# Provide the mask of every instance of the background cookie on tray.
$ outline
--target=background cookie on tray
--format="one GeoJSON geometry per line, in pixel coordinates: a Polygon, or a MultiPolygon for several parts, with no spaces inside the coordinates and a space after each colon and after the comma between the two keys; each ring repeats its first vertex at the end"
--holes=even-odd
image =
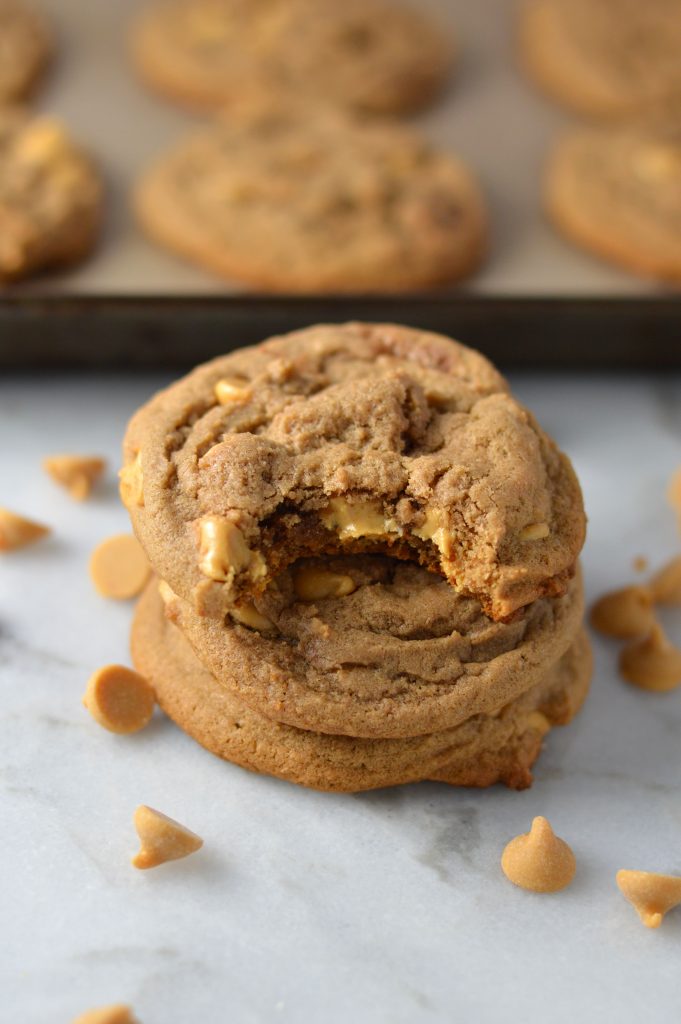
{"type": "Polygon", "coordinates": [[[545,201],[548,215],[561,232],[573,241],[596,254],[633,272],[681,284],[681,114],[642,118],[627,127],[574,129],[559,140],[551,156],[545,183],[545,201]]]}
{"type": "Polygon", "coordinates": [[[262,290],[281,292],[403,292],[453,282],[477,269],[486,249],[486,210],[476,178],[457,157],[440,152],[410,130],[397,124],[352,116],[310,103],[266,103],[255,105],[183,141],[146,171],[136,191],[135,204],[139,222],[153,239],[215,273],[262,290]]]}
{"type": "Polygon", "coordinates": [[[681,94],[681,0],[527,0],[522,9],[520,32],[522,55],[526,69],[543,89],[561,102],[588,116],[620,116],[635,113],[656,102],[681,94]]]}
{"type": "Polygon", "coordinates": [[[60,124],[49,118],[32,118],[20,109],[6,108],[0,111],[0,216],[3,222],[0,237],[0,282],[24,277],[41,270],[74,263],[82,259],[94,246],[100,226],[103,197],[101,179],[91,160],[68,136],[60,124]]]}
{"type": "Polygon", "coordinates": [[[508,394],[508,385],[483,356],[445,337],[392,324],[317,325],[211,361],[156,396],[133,417],[125,438],[121,492],[137,534],[158,574],[202,613],[220,616],[263,590],[270,578],[301,556],[344,551],[379,551],[420,561],[446,577],[460,591],[477,596],[492,619],[506,619],[540,596],[565,592],[584,540],[585,520],[580,488],[569,462],[527,411],[508,394]]]}
{"type": "Polygon", "coordinates": [[[52,42],[50,33],[45,21],[32,6],[25,5],[21,0],[0,0],[0,104],[15,101],[28,97],[42,76],[51,56],[52,42]]]}
{"type": "Polygon", "coordinates": [[[379,113],[404,113],[424,106],[442,86],[450,66],[452,50],[440,31],[413,7],[373,0],[190,0],[154,4],[141,14],[134,28],[132,43],[136,65],[145,79],[155,88],[177,100],[198,106],[220,108],[266,80],[276,89],[294,89],[340,105],[379,113]]]}
{"type": "Polygon", "coordinates": [[[285,725],[253,710],[213,677],[200,662],[179,629],[166,620],[156,580],[151,582],[139,603],[133,625],[131,642],[135,666],[153,683],[160,705],[179,725],[212,753],[254,771],[270,774],[319,790],[356,791],[432,778],[454,785],[487,786],[499,781],[520,790],[532,782],[530,769],[540,750],[543,738],[553,725],[566,724],[579,709],[588,690],[591,662],[588,640],[583,631],[537,684],[494,714],[474,716],[457,727],[427,735],[397,739],[360,739],[347,735],[322,734],[285,725]]]}

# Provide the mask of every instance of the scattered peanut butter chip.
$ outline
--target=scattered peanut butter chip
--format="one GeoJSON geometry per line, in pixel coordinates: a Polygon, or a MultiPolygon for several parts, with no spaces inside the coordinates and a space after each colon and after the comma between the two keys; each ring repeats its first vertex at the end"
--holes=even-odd
{"type": "Polygon", "coordinates": [[[539,816],[534,818],[530,832],[516,837],[508,843],[502,854],[501,865],[505,875],[514,884],[525,889],[541,893],[557,892],[567,887],[574,877],[576,866],[574,854],[568,844],[554,834],[550,824],[544,817],[539,816]]]}
{"type": "Polygon", "coordinates": [[[92,552],[89,566],[90,574],[96,589],[102,596],[118,599],[128,599],[138,594],[144,587],[150,574],[150,568],[141,545],[134,537],[128,534],[114,535],[103,542],[92,552]]]}
{"type": "Polygon", "coordinates": [[[681,877],[663,875],[642,871],[624,870],[617,871],[616,880],[617,884],[626,899],[634,906],[643,924],[650,928],[658,928],[666,913],[681,903],[681,877]]]}
{"type": "Polygon", "coordinates": [[[667,495],[669,503],[678,513],[681,513],[681,468],[676,470],[671,479],[668,488],[667,495]]]}
{"type": "Polygon", "coordinates": [[[633,585],[604,595],[592,607],[590,617],[591,625],[600,632],[608,636],[620,638],[629,638],[644,635],[650,630],[654,622],[653,601],[649,588],[639,585],[633,585]]]}
{"type": "Polygon", "coordinates": [[[648,567],[648,561],[646,557],[638,555],[634,557],[632,561],[632,566],[635,571],[641,573],[646,571],[648,567]]]}
{"type": "Polygon", "coordinates": [[[655,692],[666,692],[674,689],[681,684],[681,651],[669,642],[661,626],[655,622],[648,636],[625,647],[620,656],[619,663],[620,672],[627,681],[643,689],[655,692]]]}
{"type": "Polygon", "coordinates": [[[145,805],[140,805],[135,811],[134,822],[141,844],[140,850],[132,860],[133,865],[140,869],[152,868],[168,861],[184,858],[202,847],[203,840],[178,822],[158,811],[145,805]]]}
{"type": "Polygon", "coordinates": [[[299,600],[308,601],[320,600],[331,597],[340,597],[349,595],[357,588],[351,576],[319,569],[315,567],[302,567],[295,572],[294,579],[294,591],[299,600]]]}
{"type": "Polygon", "coordinates": [[[534,541],[546,538],[550,532],[549,525],[545,522],[540,522],[527,525],[521,530],[519,535],[521,540],[526,541],[534,541]]]}
{"type": "Polygon", "coordinates": [[[29,545],[51,532],[49,527],[19,516],[5,508],[0,508],[0,551],[11,551],[29,545]]]}
{"type": "Polygon", "coordinates": [[[84,705],[98,723],[109,731],[120,734],[128,734],[136,732],[145,727],[152,717],[155,701],[154,691],[149,682],[137,672],[120,665],[109,665],[99,669],[90,677],[83,700],[84,705]]]}
{"type": "Polygon", "coordinates": [[[94,484],[101,476],[106,466],[106,461],[101,457],[63,454],[46,457],[43,461],[43,467],[53,480],[67,489],[72,497],[76,500],[81,501],[88,497],[94,484]]]}
{"type": "Polygon", "coordinates": [[[72,1024],[138,1024],[137,1020],[134,1016],[131,1007],[121,1004],[117,1004],[106,1007],[87,1011],[73,1020],[72,1024]]]}
{"type": "Polygon", "coordinates": [[[653,599],[656,603],[666,605],[681,605],[681,556],[677,556],[654,575],[650,583],[650,587],[653,599]]]}

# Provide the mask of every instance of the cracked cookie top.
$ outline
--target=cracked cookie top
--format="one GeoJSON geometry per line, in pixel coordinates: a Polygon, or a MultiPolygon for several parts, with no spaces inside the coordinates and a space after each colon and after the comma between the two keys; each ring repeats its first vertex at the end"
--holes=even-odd
{"type": "Polygon", "coordinates": [[[580,490],[569,461],[509,393],[506,382],[483,356],[444,337],[403,327],[359,323],[312,327],[211,361],[156,396],[133,417],[125,437],[121,492],[135,530],[159,576],[202,615],[221,617],[237,608],[243,612],[277,574],[299,558],[350,552],[378,552],[418,562],[445,577],[457,591],[477,598],[490,618],[503,621],[540,596],[564,593],[583,542],[585,523],[580,490]]]}

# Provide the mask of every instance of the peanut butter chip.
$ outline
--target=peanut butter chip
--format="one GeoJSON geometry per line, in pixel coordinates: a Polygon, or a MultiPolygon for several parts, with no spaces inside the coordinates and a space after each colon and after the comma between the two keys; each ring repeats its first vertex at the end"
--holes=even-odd
{"type": "Polygon", "coordinates": [[[653,599],[656,603],[666,605],[681,605],[681,555],[671,561],[653,576],[650,585],[653,599]]]}
{"type": "Polygon", "coordinates": [[[670,481],[667,494],[668,500],[671,506],[681,516],[681,467],[673,475],[670,481]]]}
{"type": "Polygon", "coordinates": [[[650,928],[657,928],[668,911],[681,904],[681,877],[663,875],[642,871],[626,870],[617,871],[616,880],[617,884],[626,899],[634,906],[643,924],[650,928]]]}
{"type": "Polygon", "coordinates": [[[331,597],[340,597],[350,595],[356,588],[354,581],[349,575],[340,574],[311,567],[305,567],[298,570],[294,577],[294,590],[297,597],[303,601],[311,601],[320,600],[331,597]]]}
{"type": "Polygon", "coordinates": [[[0,551],[11,551],[29,545],[51,532],[50,528],[15,514],[5,508],[0,508],[0,551]]]}
{"type": "Polygon", "coordinates": [[[122,467],[119,473],[119,491],[122,502],[127,508],[134,507],[144,507],[143,474],[141,463],[141,452],[138,452],[134,459],[122,467]]]}
{"type": "Polygon", "coordinates": [[[274,630],[274,625],[270,620],[259,612],[253,604],[249,603],[242,603],[241,605],[231,608],[230,613],[233,619],[239,623],[260,632],[266,632],[274,630]]]}
{"type": "Polygon", "coordinates": [[[76,500],[81,501],[88,497],[94,484],[102,474],[107,462],[102,458],[94,456],[84,456],[63,454],[48,457],[43,460],[43,467],[53,480],[67,489],[71,496],[76,500]]]}
{"type": "Polygon", "coordinates": [[[218,401],[221,405],[235,404],[242,403],[249,401],[252,395],[252,389],[246,380],[242,378],[231,377],[222,379],[215,384],[215,394],[218,401]]]}
{"type": "Polygon", "coordinates": [[[569,845],[555,835],[548,821],[542,816],[534,818],[530,832],[518,836],[510,841],[504,849],[501,860],[502,871],[513,884],[525,889],[541,893],[557,892],[567,887],[573,879],[576,868],[574,855],[569,845]]]}
{"type": "Polygon", "coordinates": [[[132,860],[133,865],[140,869],[152,868],[168,861],[184,858],[202,847],[204,840],[171,818],[156,810],[145,805],[141,805],[135,810],[134,823],[141,842],[141,848],[132,860]]]}
{"type": "Polygon", "coordinates": [[[114,535],[100,544],[92,554],[89,567],[91,577],[96,589],[102,596],[117,599],[127,599],[139,594],[147,582],[150,572],[150,568],[143,550],[138,541],[129,534],[114,535]]]}
{"type": "Polygon", "coordinates": [[[136,732],[145,727],[151,719],[154,710],[155,698],[153,689],[147,680],[137,672],[120,665],[108,665],[98,670],[90,677],[83,700],[85,706],[98,723],[109,731],[120,734],[128,734],[136,732]]]}
{"type": "Polygon", "coordinates": [[[590,619],[592,626],[604,635],[621,638],[629,638],[644,635],[651,629],[654,619],[652,595],[648,587],[633,585],[604,595],[592,607],[590,619]]]}
{"type": "Polygon", "coordinates": [[[620,672],[627,681],[645,690],[656,692],[666,692],[674,689],[681,684],[681,651],[670,643],[660,625],[656,623],[647,637],[629,645],[621,652],[619,663],[620,672]]]}
{"type": "Polygon", "coordinates": [[[549,525],[545,522],[540,522],[527,525],[521,530],[519,535],[521,540],[526,541],[535,541],[546,538],[550,532],[549,525]]]}
{"type": "Polygon", "coordinates": [[[138,1024],[137,1020],[134,1016],[131,1007],[121,1004],[117,1004],[106,1007],[87,1011],[73,1020],[72,1024],[138,1024]]]}

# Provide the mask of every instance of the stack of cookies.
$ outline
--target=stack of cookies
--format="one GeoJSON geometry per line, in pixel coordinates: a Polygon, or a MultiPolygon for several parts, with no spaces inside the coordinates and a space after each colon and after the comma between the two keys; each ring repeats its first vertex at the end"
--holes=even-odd
{"type": "Polygon", "coordinates": [[[349,324],[314,327],[215,359],[157,395],[132,418],[125,439],[120,493],[157,576],[139,602],[132,631],[133,663],[149,678],[166,713],[210,751],[247,768],[324,790],[353,791],[425,779],[482,787],[498,781],[523,789],[548,729],[571,720],[588,690],[591,653],[582,627],[583,597],[577,562],[586,527],[580,489],[569,462],[511,394],[505,381],[482,355],[444,337],[392,325],[349,324]]]}

